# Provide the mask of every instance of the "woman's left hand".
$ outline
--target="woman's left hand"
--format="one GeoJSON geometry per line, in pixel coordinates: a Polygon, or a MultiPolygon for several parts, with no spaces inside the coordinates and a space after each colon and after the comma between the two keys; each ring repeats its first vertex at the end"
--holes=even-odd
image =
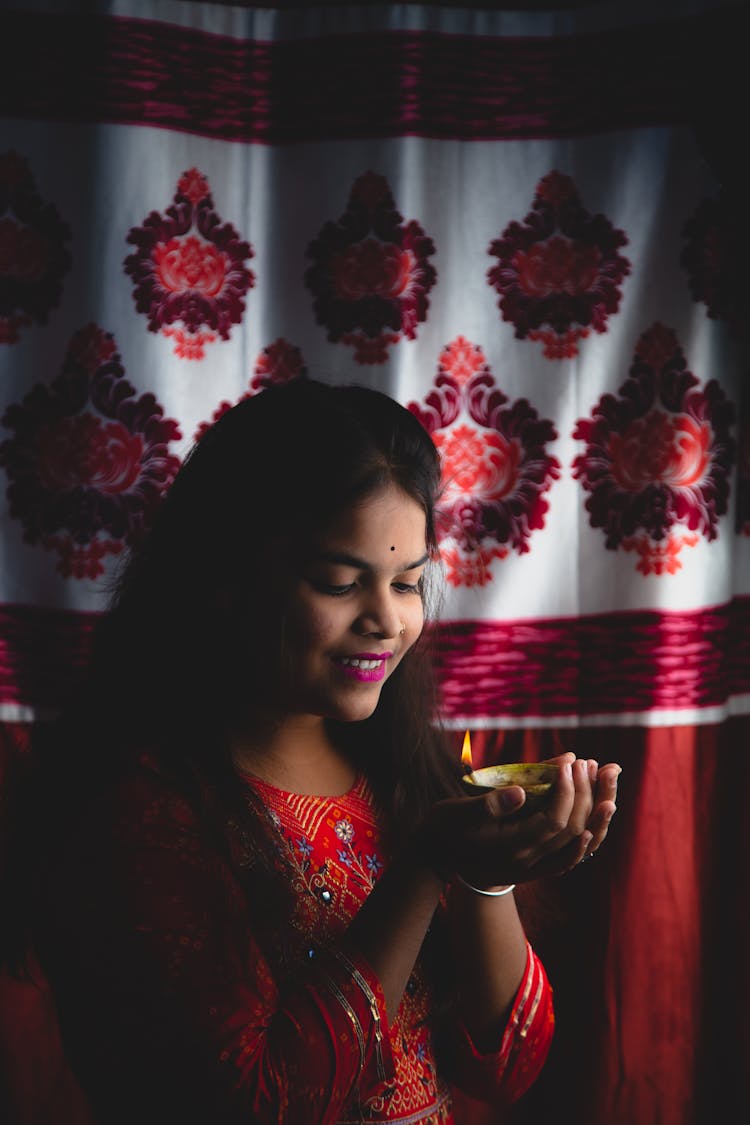
{"type": "MultiPolygon", "coordinates": [[[[570,751],[549,760],[561,766],[570,764],[573,784],[573,802],[566,807],[560,794],[556,793],[553,798],[561,803],[568,815],[559,820],[560,832],[556,842],[551,832],[538,854],[538,860],[530,854],[536,876],[561,874],[573,868],[584,859],[592,857],[604,841],[616,809],[617,786],[622,767],[616,763],[608,763],[600,766],[595,759],[579,759],[570,751]]],[[[539,846],[535,840],[531,845],[530,851],[539,846]]],[[[556,809],[550,810],[554,822],[556,809]]]]}

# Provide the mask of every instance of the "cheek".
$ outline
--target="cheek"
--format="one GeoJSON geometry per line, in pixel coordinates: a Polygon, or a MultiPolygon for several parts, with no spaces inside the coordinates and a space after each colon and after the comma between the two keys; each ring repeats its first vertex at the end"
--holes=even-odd
{"type": "Polygon", "coordinates": [[[406,636],[410,644],[414,644],[422,632],[424,625],[424,609],[421,602],[415,600],[415,604],[409,606],[408,610],[402,613],[402,620],[406,628],[406,636]]]}
{"type": "Polygon", "coordinates": [[[335,611],[326,605],[325,610],[309,605],[298,605],[287,615],[285,634],[288,645],[302,649],[310,649],[324,647],[335,640],[341,631],[335,611]]]}

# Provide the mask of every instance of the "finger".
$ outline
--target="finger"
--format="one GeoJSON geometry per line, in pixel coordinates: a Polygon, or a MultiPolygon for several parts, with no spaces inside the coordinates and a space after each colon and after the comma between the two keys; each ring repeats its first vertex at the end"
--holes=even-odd
{"type": "Polygon", "coordinates": [[[609,763],[598,768],[593,808],[586,825],[594,835],[594,850],[601,844],[607,833],[610,822],[616,810],[617,784],[621,768],[617,763],[609,763]]]}
{"type": "Polygon", "coordinates": [[[561,762],[557,778],[553,785],[551,798],[543,810],[547,820],[556,834],[567,824],[574,803],[576,791],[576,785],[573,774],[573,764],[575,760],[575,756],[571,754],[567,760],[561,762]]]}
{"type": "Polygon", "coordinates": [[[576,835],[580,835],[586,827],[594,805],[594,799],[591,780],[591,772],[589,760],[584,759],[577,759],[573,764],[573,775],[575,791],[575,798],[574,805],[568,825],[568,830],[576,835]]]}
{"type": "Polygon", "coordinates": [[[485,795],[483,799],[486,810],[493,819],[502,819],[515,812],[522,807],[526,800],[526,793],[521,785],[511,785],[498,788],[485,795]]]}
{"type": "Polygon", "coordinates": [[[565,844],[539,858],[536,862],[529,864],[530,873],[533,878],[538,878],[562,875],[574,869],[589,854],[592,843],[592,834],[585,830],[581,835],[570,840],[565,844]]]}
{"type": "Polygon", "coordinates": [[[576,757],[575,753],[571,751],[567,751],[558,755],[544,760],[545,762],[562,766],[562,765],[573,762],[576,757]]]}
{"type": "Polygon", "coordinates": [[[614,802],[607,801],[598,803],[591,816],[587,827],[592,834],[592,841],[589,850],[592,854],[600,847],[607,835],[611,821],[617,808],[614,802]]]}
{"type": "Polygon", "coordinates": [[[617,791],[618,780],[623,768],[617,763],[607,763],[599,767],[596,779],[597,793],[605,798],[614,799],[617,791]]]}
{"type": "Polygon", "coordinates": [[[593,839],[593,835],[586,829],[575,842],[575,847],[571,849],[573,857],[571,867],[577,866],[581,862],[592,855],[593,839]]]}

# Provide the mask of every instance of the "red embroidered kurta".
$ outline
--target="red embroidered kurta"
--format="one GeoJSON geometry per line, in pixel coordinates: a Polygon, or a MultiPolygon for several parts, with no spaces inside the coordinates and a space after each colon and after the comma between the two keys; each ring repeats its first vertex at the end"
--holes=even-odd
{"type": "Polygon", "coordinates": [[[548,1052],[553,1022],[551,992],[541,964],[529,946],[526,970],[497,1054],[479,1055],[463,1027],[454,1027],[451,1074],[437,1075],[429,1025],[430,991],[418,962],[393,1024],[389,1028],[380,984],[365,959],[345,947],[344,931],[387,864],[381,821],[366,781],[360,777],[350,792],[339,798],[298,797],[249,778],[266,805],[270,830],[292,879],[295,902],[292,938],[280,934],[276,945],[263,940],[265,903],[248,904],[224,849],[188,799],[176,791],[150,759],[143,758],[139,771],[74,826],[52,877],[52,937],[40,952],[57,997],[65,1045],[103,1124],[192,1122],[309,1125],[374,1121],[443,1125],[452,1121],[449,1082],[499,1105],[516,1100],[536,1077],[548,1052]]]}

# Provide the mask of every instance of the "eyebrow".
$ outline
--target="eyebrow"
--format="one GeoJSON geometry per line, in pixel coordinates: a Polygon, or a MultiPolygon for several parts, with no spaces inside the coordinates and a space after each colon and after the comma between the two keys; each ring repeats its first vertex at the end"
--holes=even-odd
{"type": "MultiPolygon", "coordinates": [[[[367,561],[345,552],[324,551],[317,554],[315,558],[320,561],[347,566],[357,569],[372,571],[376,569],[367,561]]],[[[399,568],[399,573],[410,571],[424,565],[429,559],[429,553],[425,553],[421,558],[411,563],[399,568]]]]}

